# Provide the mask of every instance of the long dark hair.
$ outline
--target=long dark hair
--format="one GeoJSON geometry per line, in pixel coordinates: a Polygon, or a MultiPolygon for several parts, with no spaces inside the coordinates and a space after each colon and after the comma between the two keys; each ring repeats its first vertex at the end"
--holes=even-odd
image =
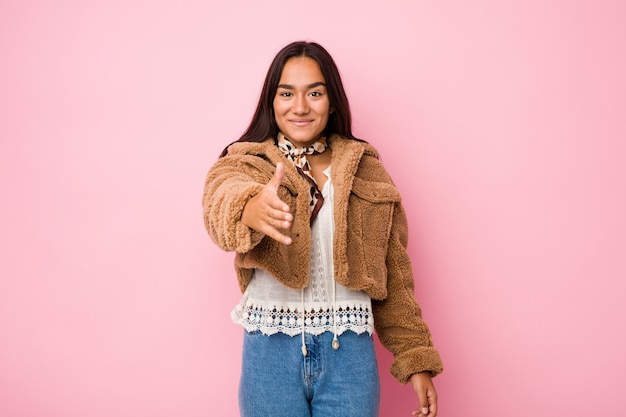
{"type": "MultiPolygon", "coordinates": [[[[329,53],[320,45],[314,42],[298,41],[289,44],[279,51],[273,60],[268,70],[256,110],[249,126],[245,132],[236,142],[261,142],[270,137],[277,137],[278,129],[275,119],[273,103],[285,63],[292,57],[308,57],[316,61],[319,66],[324,77],[331,107],[334,111],[329,116],[328,122],[324,131],[324,135],[338,134],[347,138],[358,140],[352,133],[352,122],[349,104],[337,66],[329,53]]],[[[226,147],[219,156],[223,158],[227,153],[226,147]]]]}

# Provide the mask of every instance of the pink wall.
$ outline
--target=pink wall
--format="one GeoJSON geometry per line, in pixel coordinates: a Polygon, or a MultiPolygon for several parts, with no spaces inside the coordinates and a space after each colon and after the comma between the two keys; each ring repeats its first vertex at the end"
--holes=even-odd
{"type": "MultiPolygon", "coordinates": [[[[189,2],[116,0],[104,2],[26,0],[0,3],[0,237],[0,415],[14,417],[235,416],[241,330],[229,322],[229,310],[239,298],[229,255],[216,250],[202,228],[200,201],[204,175],[224,145],[237,137],[248,123],[270,58],[285,43],[302,38],[319,41],[334,55],[342,71],[353,107],[356,132],[377,146],[403,194],[412,227],[410,250],[414,261],[418,295],[448,369],[436,381],[441,399],[441,416],[567,416],[618,415],[624,412],[626,283],[626,7],[623,1],[366,1],[362,0],[189,2]]],[[[415,403],[408,387],[401,387],[388,375],[389,354],[381,350],[384,417],[409,414],[415,403]]]]}

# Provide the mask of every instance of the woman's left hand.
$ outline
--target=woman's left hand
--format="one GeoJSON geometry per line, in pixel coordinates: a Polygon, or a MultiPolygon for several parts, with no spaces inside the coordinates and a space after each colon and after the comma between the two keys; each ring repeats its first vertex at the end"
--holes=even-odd
{"type": "Polygon", "coordinates": [[[412,416],[423,417],[435,417],[437,414],[437,394],[429,372],[420,372],[422,373],[413,374],[410,379],[413,389],[417,395],[420,408],[412,412],[412,416]]]}

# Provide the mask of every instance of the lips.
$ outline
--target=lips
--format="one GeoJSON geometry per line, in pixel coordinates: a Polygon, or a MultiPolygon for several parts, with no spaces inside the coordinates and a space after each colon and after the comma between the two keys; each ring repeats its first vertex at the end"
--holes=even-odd
{"type": "Polygon", "coordinates": [[[312,123],[312,120],[290,120],[290,122],[294,125],[298,127],[303,127],[307,126],[312,123]]]}

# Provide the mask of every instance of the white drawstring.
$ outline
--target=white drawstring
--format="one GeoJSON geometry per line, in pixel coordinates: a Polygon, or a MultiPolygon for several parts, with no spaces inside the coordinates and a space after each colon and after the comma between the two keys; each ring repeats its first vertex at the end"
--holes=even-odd
{"type": "Polygon", "coordinates": [[[301,348],[303,356],[307,357],[307,351],[305,343],[305,314],[304,293],[304,287],[301,291],[302,316],[302,346],[301,348]]]}
{"type": "Polygon", "coordinates": [[[334,350],[338,350],[340,346],[340,344],[338,340],[337,331],[337,324],[336,303],[336,283],[334,279],[333,280],[333,323],[334,327],[333,331],[334,335],[333,336],[332,347],[334,350]]]}
{"type": "MultiPolygon", "coordinates": [[[[338,339],[337,332],[337,326],[336,303],[336,282],[333,274],[333,306],[332,304],[333,312],[333,321],[334,327],[333,331],[334,335],[332,343],[332,347],[334,350],[338,350],[340,346],[338,339]]],[[[332,232],[334,236],[335,224],[334,216],[331,217],[332,225],[332,232]]]]}
{"type": "MultiPolygon", "coordinates": [[[[332,299],[333,321],[333,338],[331,346],[334,350],[338,350],[340,346],[338,339],[337,323],[336,294],[336,282],[333,277],[332,299]]],[[[305,343],[305,314],[304,291],[304,287],[301,291],[302,317],[302,346],[301,348],[303,356],[307,356],[308,352],[305,343]]],[[[334,236],[335,225],[334,216],[331,216],[332,226],[331,230],[334,236]]],[[[333,202],[331,196],[331,203],[333,202]]]]}
{"type": "MultiPolygon", "coordinates": [[[[338,339],[337,323],[336,302],[336,283],[333,279],[333,307],[332,305],[333,313],[333,336],[332,345],[331,345],[334,350],[338,350],[340,346],[338,339]]],[[[301,316],[302,323],[302,327],[301,336],[302,344],[301,348],[302,354],[306,357],[308,353],[305,342],[305,313],[304,292],[304,288],[301,292],[302,318],[301,316]]]]}

